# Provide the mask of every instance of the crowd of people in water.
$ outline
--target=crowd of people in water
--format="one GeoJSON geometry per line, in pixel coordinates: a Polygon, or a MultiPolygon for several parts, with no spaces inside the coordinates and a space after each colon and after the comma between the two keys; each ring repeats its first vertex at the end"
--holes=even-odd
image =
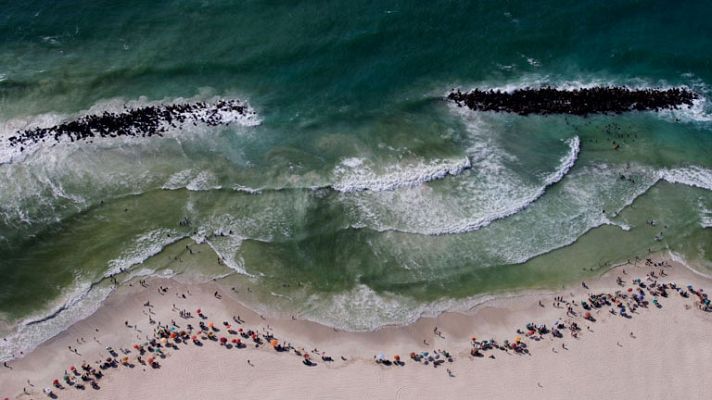
{"type": "Polygon", "coordinates": [[[136,108],[128,108],[122,112],[105,112],[98,114],[87,115],[75,120],[48,127],[38,127],[19,131],[8,139],[11,147],[19,147],[22,152],[25,146],[51,139],[55,141],[66,140],[73,142],[81,140],[88,140],[99,137],[118,137],[122,136],[143,137],[160,136],[171,128],[178,128],[188,123],[195,125],[199,123],[209,126],[225,125],[233,121],[235,115],[246,116],[255,113],[245,103],[234,99],[225,99],[212,102],[204,102],[152,105],[136,108]]]}
{"type": "Polygon", "coordinates": [[[508,112],[522,115],[537,114],[566,114],[584,116],[591,114],[608,113],[620,113],[632,111],[657,111],[665,109],[677,109],[683,106],[691,107],[698,96],[695,92],[685,88],[655,89],[634,89],[617,86],[602,86],[568,90],[549,87],[535,88],[528,87],[511,91],[474,89],[468,92],[463,92],[458,89],[450,92],[446,99],[454,102],[459,106],[465,106],[474,111],[508,112]]]}
{"type": "MultiPolygon", "coordinates": [[[[90,389],[101,390],[100,382],[108,371],[119,368],[132,368],[141,365],[146,368],[159,369],[169,353],[187,346],[220,346],[229,351],[237,351],[248,347],[292,355],[306,367],[315,367],[322,363],[327,364],[337,362],[331,355],[317,349],[307,350],[280,339],[274,335],[270,327],[255,329],[246,326],[246,321],[235,315],[232,320],[214,324],[205,311],[199,308],[193,312],[173,306],[172,310],[181,318],[180,322],[162,323],[151,318],[153,305],[149,301],[144,304],[144,314],[149,316],[149,324],[154,326],[152,336],[146,336],[146,340],[132,344],[129,348],[107,346],[105,355],[93,363],[83,361],[79,367],[68,366],[62,377],[53,379],[51,387],[44,388],[42,392],[53,399],[67,389],[84,390],[90,389]]],[[[574,296],[569,300],[557,295],[553,300],[552,307],[567,311],[551,325],[532,322],[517,330],[513,340],[480,339],[472,337],[469,344],[469,351],[459,353],[472,359],[485,358],[495,359],[497,351],[522,355],[529,354],[529,347],[526,342],[538,342],[548,336],[562,340],[561,348],[567,350],[565,337],[578,338],[584,329],[590,330],[589,323],[595,323],[603,311],[610,315],[628,319],[646,309],[659,309],[663,307],[662,300],[676,294],[682,298],[693,300],[697,309],[706,312],[712,312],[712,302],[704,290],[690,285],[682,286],[672,282],[661,282],[667,275],[664,271],[668,264],[647,259],[644,263],[651,269],[644,277],[627,280],[629,274],[622,268],[623,275],[616,278],[618,290],[606,292],[594,292],[584,281],[581,286],[588,291],[586,296],[576,301],[574,296]]],[[[430,351],[410,352],[409,359],[411,363],[437,368],[455,363],[455,355],[447,350],[437,349],[430,351]]],[[[399,355],[387,356],[381,353],[373,357],[374,363],[386,367],[401,367],[406,365],[406,360],[399,355]]],[[[442,338],[444,334],[435,326],[433,333],[442,338]]],[[[449,377],[455,377],[453,371],[446,367],[449,377]]],[[[160,287],[161,293],[165,294],[169,288],[160,287]]],[[[125,321],[126,328],[137,328],[125,321]]],[[[254,368],[253,363],[247,358],[247,364],[254,368]]],[[[340,361],[347,361],[346,357],[340,356],[340,361]]],[[[692,305],[686,304],[685,309],[691,309],[692,305]]],[[[539,307],[546,306],[539,300],[539,307]]],[[[24,388],[26,395],[32,392],[24,388]]],[[[557,346],[551,350],[558,353],[557,346]]],[[[6,362],[5,368],[11,368],[6,362]]],[[[142,281],[142,286],[149,285],[142,281]]]]}

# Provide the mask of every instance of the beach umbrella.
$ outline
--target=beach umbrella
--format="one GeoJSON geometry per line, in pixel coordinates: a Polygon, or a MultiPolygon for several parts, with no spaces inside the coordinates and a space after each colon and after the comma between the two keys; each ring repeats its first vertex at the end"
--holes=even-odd
{"type": "Polygon", "coordinates": [[[227,343],[227,338],[225,337],[220,337],[220,339],[219,339],[221,344],[223,344],[227,343]]]}
{"type": "Polygon", "coordinates": [[[521,342],[521,338],[520,336],[516,336],[514,339],[515,342],[517,343],[521,342]]]}
{"type": "Polygon", "coordinates": [[[174,332],[170,334],[170,338],[175,339],[177,336],[178,335],[174,332]]]}
{"type": "Polygon", "coordinates": [[[590,312],[585,312],[584,314],[584,318],[586,319],[590,319],[591,317],[591,316],[590,312]]]}
{"type": "Polygon", "coordinates": [[[309,359],[310,357],[311,356],[307,353],[304,354],[304,359],[309,359]]]}
{"type": "Polygon", "coordinates": [[[628,288],[627,290],[628,292],[632,292],[633,290],[633,288],[628,288]]]}
{"type": "Polygon", "coordinates": [[[270,342],[270,343],[272,347],[277,347],[278,343],[279,343],[277,339],[272,339],[270,342]]]}
{"type": "Polygon", "coordinates": [[[161,338],[160,341],[161,344],[164,345],[167,343],[167,339],[165,338],[161,338]]]}
{"type": "Polygon", "coordinates": [[[58,379],[54,379],[53,381],[53,385],[57,386],[61,383],[60,382],[58,379]]]}
{"type": "Polygon", "coordinates": [[[396,362],[400,361],[400,356],[398,355],[394,355],[393,357],[396,362]]]}
{"type": "Polygon", "coordinates": [[[231,341],[231,343],[236,344],[238,344],[238,339],[233,338],[231,341]]]}
{"type": "Polygon", "coordinates": [[[243,332],[243,329],[241,328],[238,329],[239,332],[243,332]]]}
{"type": "Polygon", "coordinates": [[[75,371],[76,370],[75,365],[74,367],[73,365],[69,367],[70,372],[71,371],[75,371]]]}
{"type": "Polygon", "coordinates": [[[208,322],[207,326],[212,329],[213,327],[214,329],[214,324],[212,322],[208,322]]]}
{"type": "Polygon", "coordinates": [[[194,334],[191,338],[191,340],[196,341],[197,340],[197,336],[195,335],[194,334]]]}
{"type": "Polygon", "coordinates": [[[201,310],[199,307],[196,311],[197,314],[201,314],[201,310]]]}
{"type": "Polygon", "coordinates": [[[477,338],[473,336],[472,338],[471,336],[471,340],[473,341],[476,341],[477,339],[477,338]]]}
{"type": "Polygon", "coordinates": [[[137,350],[140,348],[139,344],[133,344],[133,345],[132,347],[137,350]]]}

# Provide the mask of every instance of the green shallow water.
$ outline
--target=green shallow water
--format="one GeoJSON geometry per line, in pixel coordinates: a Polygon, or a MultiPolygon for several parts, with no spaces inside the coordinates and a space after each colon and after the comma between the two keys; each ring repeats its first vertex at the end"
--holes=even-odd
{"type": "Polygon", "coordinates": [[[27,126],[45,126],[82,114],[140,104],[229,97],[243,98],[259,113],[259,126],[188,127],[159,138],[45,146],[33,153],[0,165],[0,308],[12,345],[0,348],[2,358],[41,339],[71,322],[71,318],[48,319],[29,336],[20,322],[41,317],[63,304],[76,316],[101,299],[108,274],[123,270],[122,279],[139,274],[176,274],[223,278],[228,285],[254,288],[248,301],[257,308],[288,312],[351,329],[371,329],[387,323],[404,323],[424,312],[437,312],[488,294],[528,288],[555,287],[600,273],[613,263],[653,251],[672,251],[706,271],[712,267],[712,157],[712,114],[707,100],[712,27],[707,20],[711,7],[703,2],[579,2],[567,5],[551,2],[315,2],[305,3],[201,1],[60,2],[34,1],[6,5],[0,15],[0,141],[27,126]],[[451,87],[511,87],[542,84],[558,85],[607,84],[650,86],[688,85],[704,97],[694,110],[585,118],[473,114],[441,100],[451,87]]]}

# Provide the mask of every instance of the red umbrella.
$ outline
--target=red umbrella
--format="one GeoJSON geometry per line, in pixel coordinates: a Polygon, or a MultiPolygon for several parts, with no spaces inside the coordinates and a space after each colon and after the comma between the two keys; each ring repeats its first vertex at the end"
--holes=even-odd
{"type": "Polygon", "coordinates": [[[591,317],[591,316],[590,312],[586,312],[584,315],[585,320],[586,319],[590,319],[591,317]]]}
{"type": "Polygon", "coordinates": [[[231,341],[233,344],[237,344],[239,342],[238,339],[233,339],[231,341]]]}
{"type": "Polygon", "coordinates": [[[197,340],[197,336],[193,335],[191,338],[191,340],[196,341],[197,340]]]}
{"type": "Polygon", "coordinates": [[[60,384],[59,380],[58,379],[54,379],[53,381],[53,385],[55,385],[55,386],[60,384]]]}
{"type": "Polygon", "coordinates": [[[219,337],[221,338],[219,339],[221,344],[223,344],[227,343],[227,338],[223,337],[219,337]]]}
{"type": "Polygon", "coordinates": [[[310,357],[311,356],[307,353],[305,353],[304,356],[305,359],[309,359],[310,357]]]}
{"type": "Polygon", "coordinates": [[[196,311],[197,314],[201,314],[201,310],[199,307],[196,311]]]}
{"type": "Polygon", "coordinates": [[[627,290],[628,292],[632,292],[633,290],[633,288],[628,288],[627,290]]]}
{"type": "Polygon", "coordinates": [[[141,347],[137,344],[134,344],[132,347],[137,350],[141,347]]]}
{"type": "Polygon", "coordinates": [[[75,371],[76,370],[75,366],[71,365],[73,366],[71,366],[68,368],[72,371],[75,371]]]}

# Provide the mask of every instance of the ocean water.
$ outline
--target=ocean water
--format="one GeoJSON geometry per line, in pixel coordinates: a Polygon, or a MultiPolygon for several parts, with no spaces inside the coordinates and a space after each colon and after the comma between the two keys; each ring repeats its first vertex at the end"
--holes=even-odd
{"type": "Polygon", "coordinates": [[[227,285],[254,288],[245,302],[265,312],[284,312],[356,331],[411,321],[421,314],[468,307],[492,295],[530,288],[551,288],[602,273],[612,264],[659,251],[670,252],[712,273],[712,110],[710,103],[712,44],[712,4],[701,2],[580,1],[575,3],[511,1],[324,2],[218,1],[45,1],[5,2],[0,11],[0,335],[9,339],[0,346],[0,358],[8,358],[39,343],[93,310],[111,290],[106,277],[116,272],[122,281],[136,276],[173,275],[221,279],[227,285]],[[512,88],[541,85],[572,87],[609,84],[643,87],[687,86],[702,96],[692,109],[597,117],[527,116],[471,112],[442,100],[451,88],[512,88]],[[134,106],[235,97],[248,103],[257,116],[220,127],[185,126],[162,137],[101,139],[93,142],[45,144],[20,154],[6,142],[19,129],[48,126],[88,114],[134,106]]]}

